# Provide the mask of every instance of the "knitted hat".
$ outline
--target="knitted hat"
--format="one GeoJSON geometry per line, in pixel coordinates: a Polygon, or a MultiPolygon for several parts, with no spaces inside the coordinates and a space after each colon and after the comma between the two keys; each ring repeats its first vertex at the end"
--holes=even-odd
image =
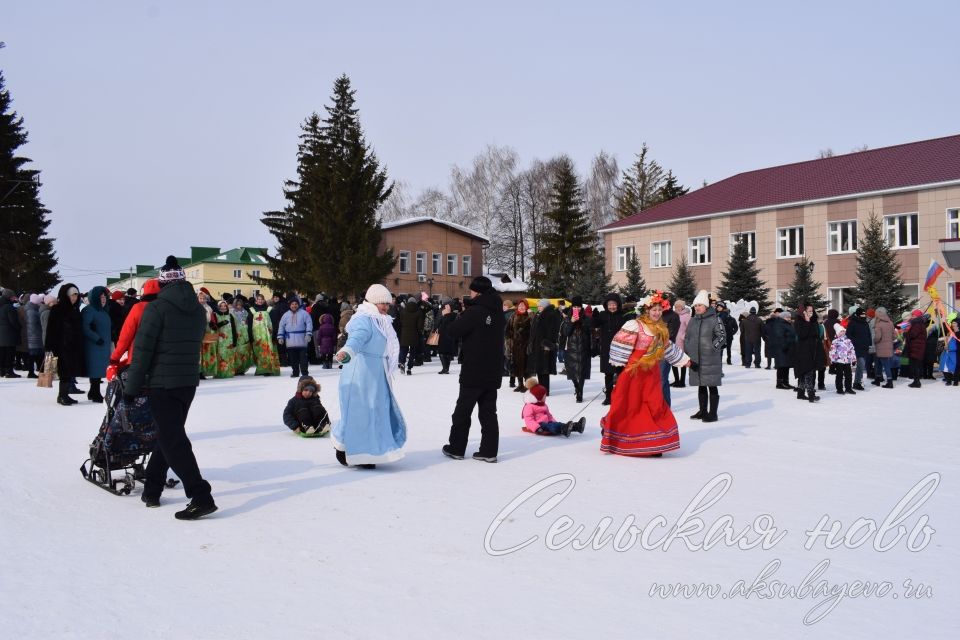
{"type": "Polygon", "coordinates": [[[43,304],[48,305],[55,303],[58,300],[56,296],[52,294],[47,294],[43,296],[43,304]]]}
{"type": "Polygon", "coordinates": [[[549,300],[545,298],[540,298],[537,303],[537,306],[541,308],[545,308],[550,305],[550,304],[549,300]]]}
{"type": "Polygon", "coordinates": [[[692,303],[692,306],[702,305],[707,306],[710,304],[708,291],[704,290],[700,290],[697,294],[692,303]]]}
{"type": "Polygon", "coordinates": [[[210,291],[205,287],[201,287],[199,292],[202,292],[208,296],[209,298],[213,298],[213,297],[210,291]]]}
{"type": "Polygon", "coordinates": [[[918,318],[922,316],[923,315],[922,311],[918,309],[914,309],[910,314],[911,318],[918,318]]]}
{"type": "Polygon", "coordinates": [[[846,329],[842,324],[838,323],[834,325],[834,330],[837,335],[845,334],[846,330],[846,329]]]}
{"type": "Polygon", "coordinates": [[[125,294],[130,297],[135,297],[137,293],[136,289],[135,289],[131,287],[126,290],[125,294]]]}
{"type": "Polygon", "coordinates": [[[124,298],[125,296],[124,292],[120,291],[121,290],[117,290],[112,293],[110,297],[112,301],[117,301],[124,298]]]}
{"type": "Polygon", "coordinates": [[[785,320],[791,320],[793,314],[789,311],[783,311],[780,313],[780,317],[785,320]]]}
{"type": "Polygon", "coordinates": [[[185,274],[176,257],[171,255],[166,258],[165,264],[159,268],[159,280],[161,287],[165,286],[173,282],[180,281],[185,279],[185,274]]]}
{"type": "Polygon", "coordinates": [[[876,313],[875,309],[871,308],[866,310],[866,316],[869,318],[874,318],[876,314],[876,313]]]}
{"type": "Polygon", "coordinates": [[[583,305],[583,300],[582,296],[576,295],[571,298],[571,306],[576,307],[582,307],[583,305]]]}
{"type": "Polygon", "coordinates": [[[155,295],[159,294],[160,290],[160,284],[158,280],[154,278],[151,278],[144,283],[143,288],[143,295],[155,295]]]}
{"type": "Polygon", "coordinates": [[[44,297],[42,294],[31,294],[29,301],[36,305],[42,305],[44,297]]]}
{"type": "Polygon", "coordinates": [[[367,290],[365,294],[365,300],[373,304],[392,304],[392,296],[389,290],[384,286],[380,284],[372,284],[367,290]]]}
{"type": "Polygon", "coordinates": [[[537,403],[542,403],[547,395],[547,390],[544,386],[540,384],[537,377],[531,377],[524,380],[524,385],[537,403]]]}
{"type": "Polygon", "coordinates": [[[493,288],[492,282],[486,276],[478,276],[474,278],[469,286],[469,289],[479,294],[484,294],[490,292],[493,288]]]}

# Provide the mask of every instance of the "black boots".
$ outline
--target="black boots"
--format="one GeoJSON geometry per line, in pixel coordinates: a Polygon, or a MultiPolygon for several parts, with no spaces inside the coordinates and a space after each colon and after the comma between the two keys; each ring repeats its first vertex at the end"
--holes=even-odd
{"type": "Polygon", "coordinates": [[[68,406],[73,405],[79,403],[68,395],[59,395],[57,398],[57,403],[61,405],[68,406]]]}
{"type": "Polygon", "coordinates": [[[606,390],[604,400],[602,401],[602,405],[606,406],[610,405],[611,401],[611,392],[606,390]]]}
{"type": "Polygon", "coordinates": [[[703,420],[708,414],[708,392],[707,388],[702,386],[698,388],[698,396],[699,408],[698,412],[690,416],[690,419],[703,420]]]}
{"type": "Polygon", "coordinates": [[[709,412],[703,416],[702,421],[705,422],[716,422],[718,419],[717,412],[719,401],[718,393],[715,390],[715,388],[710,388],[711,392],[709,398],[709,412]]]}
{"type": "Polygon", "coordinates": [[[104,399],[100,391],[100,379],[90,379],[90,389],[88,392],[87,396],[90,401],[97,403],[102,403],[104,399]]]}
{"type": "Polygon", "coordinates": [[[797,387],[797,399],[802,400],[806,400],[806,394],[805,390],[801,387],[797,387]]]}
{"type": "Polygon", "coordinates": [[[920,379],[915,379],[908,385],[906,385],[910,388],[921,388],[921,384],[920,379]]]}
{"type": "Polygon", "coordinates": [[[335,449],[335,455],[337,460],[340,464],[344,466],[348,466],[347,463],[344,451],[338,450],[335,449]]]}

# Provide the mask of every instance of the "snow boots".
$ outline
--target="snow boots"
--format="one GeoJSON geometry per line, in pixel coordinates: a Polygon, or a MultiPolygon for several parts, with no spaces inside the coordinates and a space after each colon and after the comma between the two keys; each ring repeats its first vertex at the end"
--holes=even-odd
{"type": "Polygon", "coordinates": [[[208,503],[199,503],[194,500],[189,503],[186,508],[175,513],[175,518],[179,520],[195,520],[215,512],[218,508],[212,500],[208,503]]]}
{"type": "Polygon", "coordinates": [[[104,399],[101,393],[100,388],[101,379],[90,379],[90,389],[88,392],[87,396],[90,401],[97,403],[103,403],[104,399]]]}

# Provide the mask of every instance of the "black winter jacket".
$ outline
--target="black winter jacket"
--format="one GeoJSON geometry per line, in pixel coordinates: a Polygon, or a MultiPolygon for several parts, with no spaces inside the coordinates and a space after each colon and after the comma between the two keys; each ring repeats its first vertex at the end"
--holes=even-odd
{"type": "Polygon", "coordinates": [[[462,365],[459,381],[462,386],[483,389],[499,389],[502,384],[504,356],[504,341],[505,323],[502,311],[502,299],[496,292],[490,292],[479,295],[467,303],[467,307],[449,327],[447,331],[450,338],[462,340],[462,365]]]}
{"type": "Polygon", "coordinates": [[[5,347],[10,347],[15,346],[19,343],[21,330],[17,312],[10,300],[3,297],[0,301],[0,346],[5,347]]]}
{"type": "MultiPolygon", "coordinates": [[[[622,327],[625,321],[622,300],[618,293],[610,293],[604,301],[604,309],[593,316],[594,327],[599,329],[600,335],[600,370],[606,374],[609,365],[609,357],[610,345],[615,335],[622,327]],[[617,309],[612,313],[606,309],[609,301],[617,302],[617,309]]],[[[678,317],[678,329],[679,327],[679,315],[678,317]]]]}
{"type": "Polygon", "coordinates": [[[551,374],[556,374],[556,355],[559,344],[559,336],[562,319],[560,312],[552,305],[548,305],[544,310],[535,314],[532,320],[530,336],[528,347],[527,374],[534,375],[538,373],[551,374]]]}
{"type": "Polygon", "coordinates": [[[169,389],[197,386],[199,381],[199,362],[201,346],[207,323],[207,312],[198,301],[192,285],[184,280],[163,286],[156,300],[149,304],[144,312],[134,342],[136,357],[128,370],[125,394],[138,395],[143,387],[169,389]]]}

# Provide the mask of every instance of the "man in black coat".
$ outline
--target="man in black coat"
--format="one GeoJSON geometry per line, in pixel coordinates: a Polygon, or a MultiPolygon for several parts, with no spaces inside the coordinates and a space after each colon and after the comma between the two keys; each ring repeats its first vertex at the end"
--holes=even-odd
{"type": "Polygon", "coordinates": [[[538,313],[534,315],[531,321],[531,331],[527,349],[527,375],[536,375],[540,384],[546,388],[549,396],[550,384],[550,375],[556,373],[557,352],[559,348],[559,336],[561,324],[563,319],[560,312],[546,299],[541,299],[538,303],[538,313]]]}
{"type": "MultiPolygon", "coordinates": [[[[669,296],[670,306],[663,310],[661,320],[666,324],[670,342],[675,343],[681,324],[679,314],[673,309],[673,305],[676,301],[675,297],[664,293],[664,297],[669,296]]],[[[672,406],[672,400],[670,390],[671,386],[669,382],[671,367],[665,357],[660,363],[661,381],[663,397],[668,406],[672,406]]]]}
{"type": "Polygon", "coordinates": [[[846,336],[853,344],[857,360],[854,381],[852,388],[858,391],[864,391],[862,380],[870,348],[873,344],[870,330],[865,311],[862,307],[856,306],[851,309],[852,313],[849,315],[846,336]]]}
{"type": "Polygon", "coordinates": [[[751,307],[749,313],[742,321],[740,325],[742,337],[743,353],[741,354],[743,367],[750,368],[752,359],[754,368],[760,368],[761,362],[761,350],[763,327],[763,322],[758,314],[756,308],[751,307]]]}
{"type": "Polygon", "coordinates": [[[169,255],[159,274],[161,291],[145,310],[134,342],[135,357],[128,370],[123,402],[131,407],[144,388],[149,388],[150,409],[157,426],[157,443],[146,468],[144,489],[141,499],[148,507],[159,507],[168,468],[172,468],[183,483],[184,489],[191,502],[174,516],[181,520],[194,520],[218,510],[211,495],[211,487],[201,474],[184,426],[199,382],[198,363],[203,336],[206,330],[207,316],[176,258],[169,255]]]}
{"type": "Polygon", "coordinates": [[[609,360],[610,345],[613,338],[623,325],[625,321],[623,310],[623,301],[618,293],[609,293],[604,300],[604,310],[594,315],[594,327],[600,330],[600,369],[604,373],[605,387],[605,398],[602,404],[609,405],[611,396],[615,383],[615,378],[623,368],[610,365],[609,360]]]}
{"type": "Polygon", "coordinates": [[[467,307],[449,327],[448,332],[451,338],[462,340],[462,364],[460,376],[460,391],[452,417],[452,424],[448,444],[443,446],[442,451],[446,456],[456,459],[464,459],[474,406],[478,406],[478,416],[481,426],[481,441],[479,450],[472,455],[474,459],[493,463],[497,461],[499,430],[496,411],[497,391],[502,383],[505,323],[502,311],[502,300],[493,288],[491,281],[483,276],[477,276],[470,284],[471,295],[467,307]]]}
{"type": "Polygon", "coordinates": [[[278,293],[274,292],[271,299],[271,306],[269,311],[272,327],[272,339],[278,354],[278,358],[280,366],[286,366],[287,362],[285,345],[279,344],[277,339],[280,320],[289,307],[284,300],[278,293]]]}

